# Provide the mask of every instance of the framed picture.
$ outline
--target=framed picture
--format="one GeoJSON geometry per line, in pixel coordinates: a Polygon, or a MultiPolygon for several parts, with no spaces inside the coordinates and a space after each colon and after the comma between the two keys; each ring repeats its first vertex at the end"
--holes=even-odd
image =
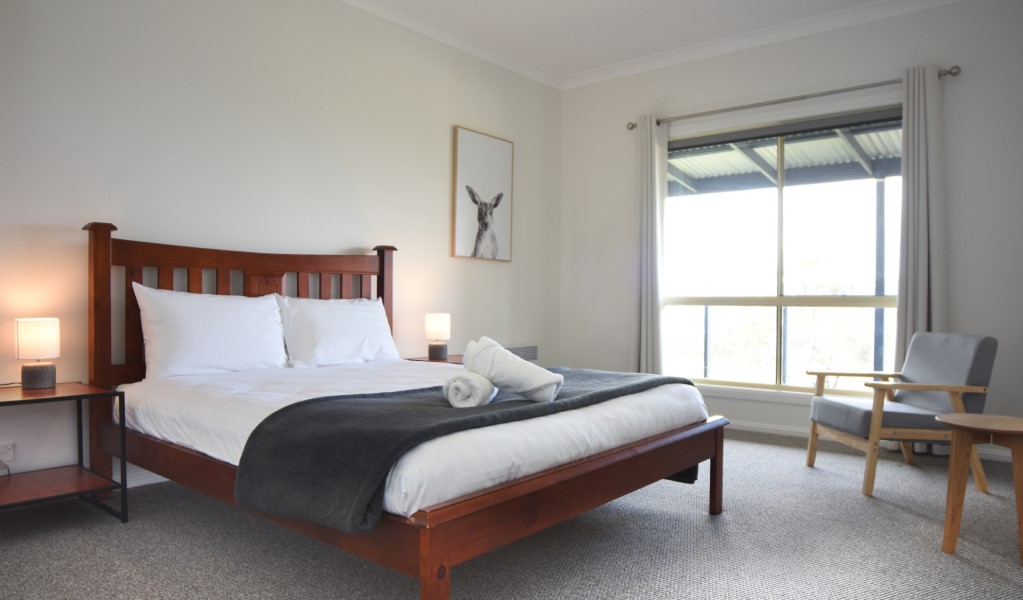
{"type": "Polygon", "coordinates": [[[512,210],[513,148],[512,142],[461,127],[454,127],[454,147],[452,256],[510,261],[512,256],[512,210]]]}

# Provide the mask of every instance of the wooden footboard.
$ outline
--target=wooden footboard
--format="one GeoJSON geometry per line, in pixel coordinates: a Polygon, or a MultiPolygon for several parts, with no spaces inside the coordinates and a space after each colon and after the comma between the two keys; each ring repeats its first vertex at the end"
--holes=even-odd
{"type": "MultiPolygon", "coordinates": [[[[722,511],[723,432],[728,420],[720,416],[473,494],[421,509],[408,518],[387,514],[370,533],[350,534],[307,522],[261,515],[299,532],[419,579],[422,599],[445,600],[450,596],[450,568],[585,512],[709,459],[710,473],[709,513],[717,515],[722,511]]],[[[234,504],[235,467],[202,454],[137,432],[128,432],[128,461],[207,495],[234,504]]],[[[99,441],[103,451],[115,456],[119,453],[116,426],[107,422],[100,427],[99,441]]]]}

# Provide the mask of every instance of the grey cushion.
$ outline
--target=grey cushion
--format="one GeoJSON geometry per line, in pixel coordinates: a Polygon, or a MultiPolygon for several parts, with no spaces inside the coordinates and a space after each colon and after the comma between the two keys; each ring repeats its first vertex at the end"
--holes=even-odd
{"type": "MultiPolygon", "coordinates": [[[[914,383],[989,386],[998,342],[992,337],[932,332],[918,332],[911,339],[900,381],[914,383]]],[[[893,401],[885,401],[882,428],[943,429],[948,428],[935,420],[935,415],[954,411],[947,392],[897,391],[893,401]]],[[[811,420],[863,438],[868,438],[872,403],[872,398],[831,396],[822,396],[811,399],[811,420]]],[[[967,412],[979,413],[983,411],[986,394],[964,394],[963,399],[967,412]]]]}
{"type": "MultiPolygon", "coordinates": [[[[989,386],[998,344],[996,338],[983,336],[930,332],[919,332],[911,339],[900,381],[914,383],[928,383],[950,385],[966,385],[989,386]]],[[[895,401],[942,413],[952,412],[952,408],[948,394],[943,392],[897,391],[895,401]]],[[[967,412],[979,413],[983,411],[986,394],[964,394],[963,399],[967,412]]]]}
{"type": "MultiPolygon", "coordinates": [[[[866,439],[868,436],[873,402],[871,398],[853,397],[822,396],[811,399],[811,420],[866,439]]],[[[940,413],[908,405],[886,400],[882,422],[883,428],[948,429],[945,425],[935,420],[935,415],[940,413]]]]}

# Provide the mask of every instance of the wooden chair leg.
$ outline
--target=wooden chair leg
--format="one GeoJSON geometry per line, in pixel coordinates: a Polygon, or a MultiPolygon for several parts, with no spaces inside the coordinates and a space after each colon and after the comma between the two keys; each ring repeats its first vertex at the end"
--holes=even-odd
{"type": "Polygon", "coordinates": [[[806,462],[806,466],[810,467],[814,467],[819,436],[816,422],[811,421],[810,433],[807,452],[806,462]]]}
{"type": "Polygon", "coordinates": [[[880,446],[881,432],[883,420],[883,408],[886,392],[880,389],[875,389],[873,399],[870,425],[866,451],[866,462],[862,492],[865,496],[872,496],[876,472],[876,469],[880,446]]]}
{"type": "Polygon", "coordinates": [[[970,464],[975,484],[979,491],[983,493],[989,493],[988,485],[984,471],[975,445],[972,449],[970,460],[970,464]]]}
{"type": "Polygon", "coordinates": [[[862,491],[863,495],[872,496],[875,479],[877,463],[879,452],[879,440],[871,440],[869,444],[866,457],[866,463],[862,491]]]}
{"type": "Polygon", "coordinates": [[[907,465],[914,465],[915,461],[912,442],[904,441],[900,443],[900,446],[904,460],[907,465]]]}

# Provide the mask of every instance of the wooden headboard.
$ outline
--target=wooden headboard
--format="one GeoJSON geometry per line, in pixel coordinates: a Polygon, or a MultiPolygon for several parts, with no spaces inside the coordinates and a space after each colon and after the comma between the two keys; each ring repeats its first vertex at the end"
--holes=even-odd
{"type": "MultiPolygon", "coordinates": [[[[82,227],[89,232],[88,256],[89,298],[88,321],[89,343],[89,384],[107,388],[143,379],[145,375],[144,349],[138,304],[131,289],[132,282],[145,283],[163,289],[174,289],[177,280],[179,291],[254,296],[275,293],[300,297],[339,298],[380,298],[393,331],[393,299],[392,266],[394,246],[376,246],[376,255],[317,255],[273,254],[200,248],[126,240],[112,237],[114,224],[93,222],[82,227]],[[123,304],[124,314],[114,315],[114,308],[123,304]],[[114,348],[124,357],[115,362],[114,348]]],[[[110,405],[93,402],[90,408],[90,424],[110,420],[110,405]]]]}

